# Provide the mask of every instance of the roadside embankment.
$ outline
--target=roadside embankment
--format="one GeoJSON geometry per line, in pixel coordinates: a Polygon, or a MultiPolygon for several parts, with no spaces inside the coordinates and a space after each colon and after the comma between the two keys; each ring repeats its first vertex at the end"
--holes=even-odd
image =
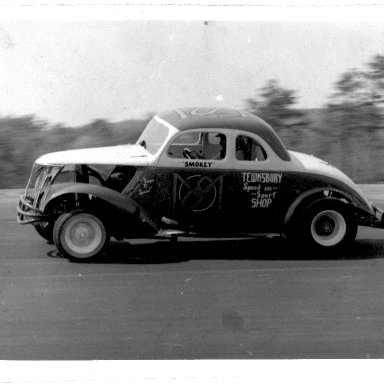
{"type": "Polygon", "coordinates": [[[23,193],[24,190],[22,189],[0,189],[0,198],[7,197],[13,197],[18,196],[23,193]]]}

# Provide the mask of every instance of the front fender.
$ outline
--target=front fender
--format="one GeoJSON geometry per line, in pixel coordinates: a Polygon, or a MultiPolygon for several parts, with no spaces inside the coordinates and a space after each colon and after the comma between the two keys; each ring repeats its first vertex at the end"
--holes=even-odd
{"type": "Polygon", "coordinates": [[[114,207],[125,214],[133,215],[139,213],[139,217],[141,221],[149,225],[153,228],[157,230],[158,228],[157,220],[146,210],[138,204],[132,199],[125,195],[108,188],[102,186],[90,184],[69,182],[55,185],[52,185],[50,190],[42,203],[41,209],[44,211],[57,199],[64,195],[81,194],[95,197],[100,199],[114,207]]]}

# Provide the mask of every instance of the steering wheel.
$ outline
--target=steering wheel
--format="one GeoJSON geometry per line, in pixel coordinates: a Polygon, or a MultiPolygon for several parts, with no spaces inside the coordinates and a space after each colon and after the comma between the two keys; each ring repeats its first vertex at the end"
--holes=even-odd
{"type": "Polygon", "coordinates": [[[183,151],[183,155],[184,157],[189,159],[193,159],[192,153],[190,149],[186,148],[184,148],[183,151]]]}

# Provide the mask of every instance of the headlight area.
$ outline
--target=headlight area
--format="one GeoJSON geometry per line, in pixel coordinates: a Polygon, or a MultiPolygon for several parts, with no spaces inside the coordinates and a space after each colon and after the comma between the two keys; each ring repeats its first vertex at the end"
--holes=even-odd
{"type": "Polygon", "coordinates": [[[37,221],[41,221],[45,219],[40,207],[49,188],[59,173],[63,168],[63,166],[53,165],[43,165],[35,163],[32,169],[30,177],[24,194],[20,197],[17,209],[17,221],[22,224],[32,223],[37,221]]]}
{"type": "Polygon", "coordinates": [[[94,164],[77,164],[55,165],[44,165],[35,163],[32,169],[31,174],[25,192],[20,198],[17,210],[17,221],[22,224],[51,221],[57,213],[47,212],[45,208],[46,200],[49,196],[53,185],[72,183],[77,183],[97,185],[120,192],[127,186],[136,173],[136,167],[129,166],[94,164]]]}

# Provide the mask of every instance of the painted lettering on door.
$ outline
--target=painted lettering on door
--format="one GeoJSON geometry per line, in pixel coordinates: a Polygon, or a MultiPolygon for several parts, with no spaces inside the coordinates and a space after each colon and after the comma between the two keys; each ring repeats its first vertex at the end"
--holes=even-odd
{"type": "Polygon", "coordinates": [[[277,195],[282,178],[282,173],[278,173],[260,172],[256,173],[252,172],[243,172],[242,175],[243,191],[250,195],[251,208],[268,208],[272,203],[277,195]]]}

